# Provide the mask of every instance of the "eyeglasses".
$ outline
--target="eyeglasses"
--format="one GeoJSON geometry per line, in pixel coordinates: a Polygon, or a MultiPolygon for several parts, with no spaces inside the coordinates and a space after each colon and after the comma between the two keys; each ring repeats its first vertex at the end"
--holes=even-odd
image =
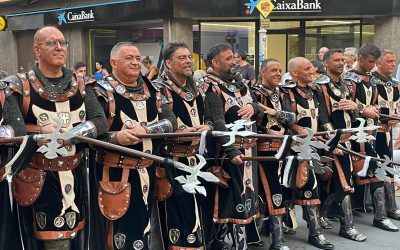
{"type": "Polygon", "coordinates": [[[63,48],[67,48],[68,46],[68,42],[64,40],[47,40],[47,41],[36,44],[38,45],[45,44],[47,47],[54,48],[58,45],[63,48]]]}
{"type": "Polygon", "coordinates": [[[136,57],[131,56],[127,56],[124,58],[116,59],[119,60],[123,60],[129,63],[131,63],[136,60],[138,62],[140,62],[140,58],[141,60],[140,56],[136,57]]]}

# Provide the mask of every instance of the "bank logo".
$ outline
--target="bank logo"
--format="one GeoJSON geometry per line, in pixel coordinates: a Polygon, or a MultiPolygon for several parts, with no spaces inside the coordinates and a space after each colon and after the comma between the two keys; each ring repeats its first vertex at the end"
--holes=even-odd
{"type": "Polygon", "coordinates": [[[64,24],[76,23],[81,22],[90,22],[95,21],[95,18],[93,10],[87,10],[89,11],[82,10],[81,11],[75,12],[69,11],[67,12],[65,11],[61,13],[57,16],[58,21],[58,25],[60,26],[64,24]]]}
{"type": "Polygon", "coordinates": [[[64,13],[60,13],[57,17],[59,21],[58,20],[58,25],[60,25],[60,27],[63,23],[66,24],[67,24],[66,15],[65,17],[66,12],[62,12],[64,13]]]}
{"type": "Polygon", "coordinates": [[[249,0],[251,1],[245,4],[243,4],[247,7],[246,12],[247,15],[251,15],[254,11],[254,9],[257,9],[261,15],[265,18],[269,15],[274,8],[275,7],[271,0],[260,0],[254,1],[256,0],[249,0]]]}

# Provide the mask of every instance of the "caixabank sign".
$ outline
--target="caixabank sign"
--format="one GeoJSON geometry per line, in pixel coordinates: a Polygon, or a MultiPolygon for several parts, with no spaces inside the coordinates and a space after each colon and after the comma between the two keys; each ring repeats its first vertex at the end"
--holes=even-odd
{"type": "Polygon", "coordinates": [[[271,12],[273,13],[297,12],[295,13],[304,12],[322,12],[323,8],[322,0],[248,0],[250,1],[244,4],[246,8],[245,14],[249,15],[253,15],[255,11],[258,11],[261,15],[265,17],[269,16],[271,12]]]}
{"type": "Polygon", "coordinates": [[[64,11],[58,14],[57,17],[58,21],[58,25],[62,26],[63,25],[75,23],[90,22],[94,22],[95,20],[95,14],[93,9],[86,9],[88,10],[68,11],[64,11]]]}

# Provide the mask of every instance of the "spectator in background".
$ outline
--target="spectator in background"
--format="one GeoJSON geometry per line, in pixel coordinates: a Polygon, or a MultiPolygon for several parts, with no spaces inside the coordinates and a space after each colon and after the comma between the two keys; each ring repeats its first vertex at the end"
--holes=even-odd
{"type": "Polygon", "coordinates": [[[351,69],[353,69],[356,67],[357,63],[357,49],[353,47],[347,47],[349,48],[345,48],[344,53],[344,57],[345,63],[344,70],[343,74],[344,74],[351,69]]]}
{"type": "Polygon", "coordinates": [[[109,76],[109,72],[103,67],[103,62],[101,61],[96,61],[96,71],[94,75],[93,76],[96,81],[102,80],[104,77],[109,76]]]}
{"type": "Polygon", "coordinates": [[[0,69],[0,80],[6,78],[8,75],[8,73],[4,71],[1,71],[0,69]]]}
{"type": "Polygon", "coordinates": [[[235,68],[234,69],[234,73],[240,72],[241,73],[243,78],[249,80],[251,85],[252,85],[256,83],[256,77],[254,68],[251,64],[247,62],[247,54],[245,51],[238,49],[234,55],[234,60],[235,60],[237,64],[235,68]]]}
{"type": "Polygon", "coordinates": [[[76,74],[82,74],[84,78],[86,83],[91,79],[91,75],[90,77],[87,73],[87,67],[85,62],[76,62],[73,68],[73,72],[76,74]]]}
{"type": "Polygon", "coordinates": [[[141,61],[143,65],[147,68],[147,73],[146,71],[145,75],[150,81],[157,79],[158,75],[158,71],[156,67],[152,65],[152,62],[148,55],[141,61]]]}
{"type": "Polygon", "coordinates": [[[313,70],[313,80],[316,80],[321,74],[325,74],[326,72],[325,68],[322,62],[317,60],[313,61],[310,63],[312,64],[314,69],[313,70]]]}
{"type": "Polygon", "coordinates": [[[323,57],[325,53],[329,50],[327,47],[322,47],[319,49],[318,56],[319,61],[323,62],[321,61],[323,61],[323,57]]]}

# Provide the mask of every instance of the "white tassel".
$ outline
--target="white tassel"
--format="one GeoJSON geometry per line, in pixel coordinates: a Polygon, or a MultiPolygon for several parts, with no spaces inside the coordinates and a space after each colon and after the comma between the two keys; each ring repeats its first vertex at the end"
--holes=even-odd
{"type": "Polygon", "coordinates": [[[368,155],[365,159],[364,165],[362,169],[362,170],[357,173],[360,177],[365,177],[367,175],[367,171],[369,166],[369,163],[371,159],[370,155],[369,157],[368,155]]]}
{"type": "Polygon", "coordinates": [[[204,131],[201,133],[200,142],[199,149],[199,153],[200,155],[204,155],[207,152],[206,147],[206,136],[208,131],[204,131]]]}
{"type": "Polygon", "coordinates": [[[276,160],[277,159],[281,159],[282,155],[287,143],[287,141],[289,137],[289,135],[285,135],[284,140],[282,142],[281,146],[279,150],[275,155],[276,160]]]}
{"type": "Polygon", "coordinates": [[[294,158],[294,156],[288,156],[287,159],[287,163],[286,163],[284,172],[283,177],[282,183],[285,187],[290,188],[290,184],[288,183],[289,177],[289,172],[291,168],[292,163],[294,158]]]}
{"type": "Polygon", "coordinates": [[[7,175],[6,180],[7,178],[9,193],[10,204],[11,212],[13,212],[13,200],[12,185],[11,187],[12,181],[12,177],[11,175],[7,175]]]}
{"type": "Polygon", "coordinates": [[[20,145],[19,149],[15,154],[13,158],[6,164],[5,168],[5,172],[3,176],[1,177],[4,179],[6,179],[8,175],[11,175],[12,166],[17,158],[20,156],[23,151],[25,147],[29,136],[25,135],[21,144],[20,145]]]}

